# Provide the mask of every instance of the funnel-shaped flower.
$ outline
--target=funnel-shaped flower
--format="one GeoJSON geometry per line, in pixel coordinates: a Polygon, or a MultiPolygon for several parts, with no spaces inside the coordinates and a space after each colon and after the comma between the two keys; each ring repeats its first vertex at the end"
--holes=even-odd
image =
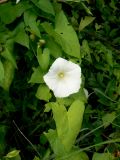
{"type": "Polygon", "coordinates": [[[51,90],[53,90],[55,97],[66,97],[70,95],[70,94],[77,93],[79,91],[81,83],[81,70],[80,66],[70,61],[68,61],[62,58],[57,58],[50,68],[48,73],[43,77],[45,82],[51,90]]]}

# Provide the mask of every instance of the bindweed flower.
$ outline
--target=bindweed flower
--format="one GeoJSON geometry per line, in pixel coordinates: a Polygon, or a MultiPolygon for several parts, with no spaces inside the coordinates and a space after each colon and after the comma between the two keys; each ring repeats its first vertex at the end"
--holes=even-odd
{"type": "Polygon", "coordinates": [[[54,62],[50,68],[48,73],[43,77],[45,82],[48,86],[54,93],[55,97],[66,97],[74,93],[77,93],[79,91],[81,84],[81,70],[80,66],[70,61],[68,61],[62,58],[57,58],[54,62]]]}

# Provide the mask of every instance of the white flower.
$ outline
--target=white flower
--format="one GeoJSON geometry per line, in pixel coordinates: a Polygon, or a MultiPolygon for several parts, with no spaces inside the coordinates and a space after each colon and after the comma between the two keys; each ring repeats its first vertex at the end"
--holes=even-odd
{"type": "Polygon", "coordinates": [[[45,82],[48,86],[54,93],[55,97],[66,97],[70,95],[70,94],[77,93],[79,91],[81,83],[81,70],[80,66],[72,62],[66,60],[62,58],[57,58],[50,68],[48,73],[43,77],[45,82]]]}
{"type": "Polygon", "coordinates": [[[20,2],[20,0],[16,0],[16,4],[20,2]]]}

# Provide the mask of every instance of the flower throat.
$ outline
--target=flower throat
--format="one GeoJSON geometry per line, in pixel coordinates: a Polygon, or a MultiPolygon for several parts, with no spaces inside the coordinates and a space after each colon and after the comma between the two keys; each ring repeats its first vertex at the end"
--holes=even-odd
{"type": "Polygon", "coordinates": [[[62,72],[58,73],[58,77],[61,78],[65,77],[64,76],[64,74],[65,73],[62,72]]]}

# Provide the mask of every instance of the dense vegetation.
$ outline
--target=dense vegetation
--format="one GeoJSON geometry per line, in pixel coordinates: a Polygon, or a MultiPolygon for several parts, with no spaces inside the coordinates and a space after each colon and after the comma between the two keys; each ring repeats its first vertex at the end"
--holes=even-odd
{"type": "MultiPolygon", "coordinates": [[[[76,160],[119,160],[120,154],[120,67],[120,4],[119,0],[32,0],[22,0],[16,4],[15,0],[9,0],[0,4],[0,91],[0,159],[3,160],[41,160],[57,159],[76,160]],[[58,57],[62,57],[75,63],[81,66],[82,74],[82,83],[80,91],[77,93],[65,98],[56,98],[51,90],[45,85],[43,78],[44,74],[48,72],[50,66],[58,57]],[[77,112],[75,121],[73,125],[80,119],[79,128],[79,132],[71,131],[65,139],[72,135],[75,139],[73,148],[68,149],[68,153],[64,152],[62,147],[55,134],[56,129],[64,133],[67,122],[62,123],[61,129],[59,124],[67,113],[63,113],[59,108],[63,105],[67,110],[79,101],[85,106],[84,114],[77,112]],[[89,95],[86,99],[83,88],[87,89],[89,95]],[[50,132],[48,134],[48,129],[55,129],[50,132]],[[52,144],[54,140],[57,144],[52,144]],[[55,110],[55,105],[58,109],[55,110]]],[[[69,148],[70,143],[66,146],[69,148]]]]}

